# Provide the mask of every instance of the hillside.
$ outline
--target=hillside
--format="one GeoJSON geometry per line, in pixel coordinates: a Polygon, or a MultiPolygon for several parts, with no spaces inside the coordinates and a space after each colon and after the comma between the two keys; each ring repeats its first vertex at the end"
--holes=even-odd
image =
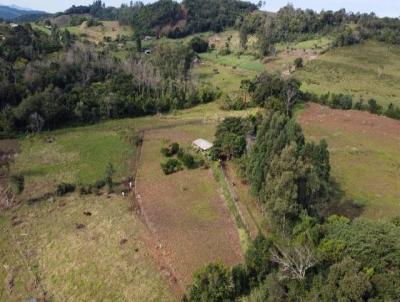
{"type": "Polygon", "coordinates": [[[110,7],[98,0],[89,5],[76,4],[63,12],[32,22],[15,24],[4,22],[0,24],[0,256],[0,301],[135,301],[236,302],[287,301],[397,301],[400,296],[400,102],[399,77],[400,63],[400,18],[378,18],[375,14],[304,10],[287,5],[275,13],[264,12],[251,2],[232,0],[167,0],[110,7]]]}
{"type": "Polygon", "coordinates": [[[24,9],[23,8],[0,5],[0,18],[6,20],[10,21],[15,20],[19,20],[25,17],[27,17],[31,18],[35,16],[42,16],[46,14],[45,12],[32,10],[24,9]]]}
{"type": "Polygon", "coordinates": [[[303,90],[313,92],[318,94],[333,93],[341,93],[353,95],[356,100],[362,98],[366,101],[371,98],[375,98],[380,103],[386,106],[390,103],[400,105],[400,89],[397,84],[400,80],[400,76],[398,72],[400,59],[400,47],[371,41],[357,45],[343,48],[333,49],[306,65],[306,67],[296,72],[296,76],[303,82],[303,90]]]}

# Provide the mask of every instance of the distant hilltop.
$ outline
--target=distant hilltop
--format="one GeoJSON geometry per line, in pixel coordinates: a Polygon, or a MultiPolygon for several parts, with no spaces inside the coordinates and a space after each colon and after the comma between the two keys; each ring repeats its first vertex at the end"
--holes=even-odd
{"type": "Polygon", "coordinates": [[[31,19],[33,17],[48,15],[48,13],[42,11],[38,11],[27,8],[23,8],[15,5],[8,5],[10,6],[0,4],[0,18],[7,21],[21,21],[25,20],[25,18],[31,19]]]}

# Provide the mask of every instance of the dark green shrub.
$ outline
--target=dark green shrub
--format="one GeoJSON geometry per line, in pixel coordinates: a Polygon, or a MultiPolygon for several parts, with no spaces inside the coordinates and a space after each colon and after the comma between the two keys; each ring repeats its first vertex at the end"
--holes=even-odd
{"type": "Polygon", "coordinates": [[[296,58],[294,61],[294,64],[296,68],[302,68],[304,66],[303,63],[303,58],[299,57],[300,58],[296,58]]]}
{"type": "Polygon", "coordinates": [[[397,119],[399,120],[400,118],[400,108],[396,106],[394,106],[391,102],[388,107],[384,114],[386,116],[390,118],[397,119]]]}
{"type": "Polygon", "coordinates": [[[365,100],[361,99],[359,101],[354,104],[354,108],[355,110],[359,110],[362,111],[367,109],[367,107],[364,103],[364,101],[365,100]]]}
{"type": "Polygon", "coordinates": [[[95,182],[94,187],[98,189],[99,189],[103,188],[106,184],[107,183],[103,180],[99,180],[95,182]]]}
{"type": "Polygon", "coordinates": [[[167,157],[171,157],[175,155],[179,152],[180,148],[179,144],[177,143],[171,143],[168,148],[162,148],[161,151],[162,154],[167,157]]]}
{"type": "Polygon", "coordinates": [[[193,37],[189,43],[190,46],[193,50],[194,51],[198,53],[203,53],[208,51],[209,46],[208,42],[204,40],[199,37],[193,37]]]}
{"type": "Polygon", "coordinates": [[[375,99],[371,99],[368,101],[368,105],[367,109],[370,113],[377,114],[381,114],[382,112],[382,106],[378,104],[376,100],[375,99]]]}
{"type": "Polygon", "coordinates": [[[339,109],[348,110],[352,109],[352,96],[348,95],[340,94],[333,94],[332,97],[331,101],[330,106],[331,107],[335,109],[339,109]]]}
{"type": "Polygon", "coordinates": [[[221,106],[221,109],[224,110],[231,110],[238,111],[246,109],[248,106],[248,104],[244,102],[243,98],[242,98],[238,96],[234,96],[232,97],[228,95],[226,95],[221,106]]]}
{"type": "Polygon", "coordinates": [[[195,273],[193,283],[189,290],[188,296],[187,300],[191,301],[234,301],[234,296],[232,280],[231,276],[230,271],[221,264],[209,264],[209,265],[200,270],[195,273]]]}
{"type": "Polygon", "coordinates": [[[182,156],[181,160],[184,166],[189,169],[193,169],[197,168],[197,164],[194,158],[191,154],[186,153],[182,156]]]}
{"type": "Polygon", "coordinates": [[[168,159],[166,162],[162,163],[161,162],[161,167],[164,173],[164,174],[169,175],[179,171],[182,170],[182,163],[176,159],[168,159]]]}
{"type": "Polygon", "coordinates": [[[59,196],[67,195],[66,194],[74,192],[76,187],[74,184],[65,183],[61,183],[57,185],[56,194],[59,196]]]}
{"type": "Polygon", "coordinates": [[[86,24],[88,28],[89,27],[103,26],[103,23],[96,19],[92,18],[90,18],[87,22],[86,24]]]}

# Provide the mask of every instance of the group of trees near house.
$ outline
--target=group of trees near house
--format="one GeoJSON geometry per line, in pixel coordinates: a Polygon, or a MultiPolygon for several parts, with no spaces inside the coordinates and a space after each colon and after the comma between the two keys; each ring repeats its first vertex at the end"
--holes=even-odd
{"type": "Polygon", "coordinates": [[[254,145],[248,150],[223,159],[237,159],[243,171],[242,176],[264,210],[268,222],[269,232],[268,238],[260,235],[251,243],[246,253],[244,263],[229,268],[219,264],[211,264],[203,268],[196,273],[184,301],[394,301],[400,296],[400,218],[385,222],[376,222],[358,218],[352,221],[344,217],[326,215],[326,207],[330,204],[336,202],[336,191],[330,177],[330,164],[328,146],[324,139],[318,143],[306,142],[301,128],[294,119],[282,112],[270,110],[260,117],[249,119],[231,118],[222,122],[217,129],[216,139],[221,142],[214,147],[228,153],[236,148],[236,140],[228,138],[249,133],[257,133],[254,145]],[[227,146],[221,147],[225,144],[231,144],[231,149],[227,146]]]}

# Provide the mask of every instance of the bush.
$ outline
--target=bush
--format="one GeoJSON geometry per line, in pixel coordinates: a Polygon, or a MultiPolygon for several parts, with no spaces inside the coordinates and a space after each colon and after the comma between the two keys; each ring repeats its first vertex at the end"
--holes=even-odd
{"type": "Polygon", "coordinates": [[[400,118],[400,108],[396,106],[396,107],[391,103],[388,107],[384,114],[386,116],[390,118],[397,119],[399,120],[400,118]]]}
{"type": "Polygon", "coordinates": [[[356,110],[358,110],[363,111],[367,109],[367,107],[364,103],[364,101],[365,100],[361,99],[359,101],[355,103],[353,108],[356,110]]]}
{"type": "Polygon", "coordinates": [[[59,196],[67,195],[66,194],[74,192],[76,187],[74,184],[65,183],[61,183],[57,186],[56,193],[59,196]]]}
{"type": "Polygon", "coordinates": [[[88,20],[86,24],[88,28],[89,27],[103,26],[103,23],[96,19],[92,18],[88,20]]]}
{"type": "Polygon", "coordinates": [[[294,64],[296,68],[302,68],[304,66],[303,62],[303,58],[299,57],[300,58],[296,58],[294,61],[294,64]]]}
{"type": "Polygon", "coordinates": [[[234,287],[232,281],[231,274],[229,270],[221,264],[209,264],[209,265],[201,269],[195,273],[193,283],[189,290],[188,296],[190,296],[185,300],[192,301],[234,301],[234,287]]]}
{"type": "Polygon", "coordinates": [[[204,40],[199,37],[193,37],[189,43],[190,46],[193,50],[194,51],[198,53],[203,53],[208,51],[209,46],[208,42],[204,40]]]}
{"type": "Polygon", "coordinates": [[[198,93],[198,98],[200,103],[208,103],[213,101],[217,99],[221,95],[221,91],[217,88],[215,88],[210,84],[203,84],[199,90],[198,93]]]}
{"type": "Polygon", "coordinates": [[[224,110],[231,110],[238,111],[246,109],[248,107],[247,105],[241,97],[237,96],[231,97],[228,95],[226,95],[221,106],[221,109],[224,110]]]}
{"type": "Polygon", "coordinates": [[[13,190],[16,194],[20,194],[22,193],[24,189],[24,185],[25,181],[24,176],[21,174],[17,174],[12,176],[11,177],[11,181],[13,189],[13,190]]]}
{"type": "Polygon", "coordinates": [[[179,144],[177,143],[171,143],[168,148],[162,148],[161,151],[162,154],[167,157],[171,157],[175,155],[179,152],[180,148],[179,144]]]}
{"type": "Polygon", "coordinates": [[[337,95],[333,94],[332,97],[330,104],[330,108],[331,107],[335,109],[339,109],[348,110],[352,109],[352,96],[348,95],[340,94],[337,95]]]}
{"type": "Polygon", "coordinates": [[[106,183],[104,180],[99,180],[95,182],[94,187],[98,189],[100,189],[104,187],[105,187],[106,183]]]}
{"type": "Polygon", "coordinates": [[[370,113],[377,114],[381,114],[382,112],[382,106],[379,105],[375,99],[371,99],[368,101],[368,105],[367,109],[370,113]]]}
{"type": "Polygon", "coordinates": [[[197,164],[194,158],[191,154],[186,153],[185,152],[181,158],[181,160],[184,166],[189,169],[193,169],[197,168],[197,164]]]}
{"type": "Polygon", "coordinates": [[[92,193],[93,191],[93,187],[90,185],[83,185],[79,187],[79,191],[80,195],[87,195],[92,193]]]}
{"type": "Polygon", "coordinates": [[[165,163],[161,163],[161,167],[165,175],[169,175],[179,171],[182,170],[182,163],[176,159],[168,159],[165,163]]]}

